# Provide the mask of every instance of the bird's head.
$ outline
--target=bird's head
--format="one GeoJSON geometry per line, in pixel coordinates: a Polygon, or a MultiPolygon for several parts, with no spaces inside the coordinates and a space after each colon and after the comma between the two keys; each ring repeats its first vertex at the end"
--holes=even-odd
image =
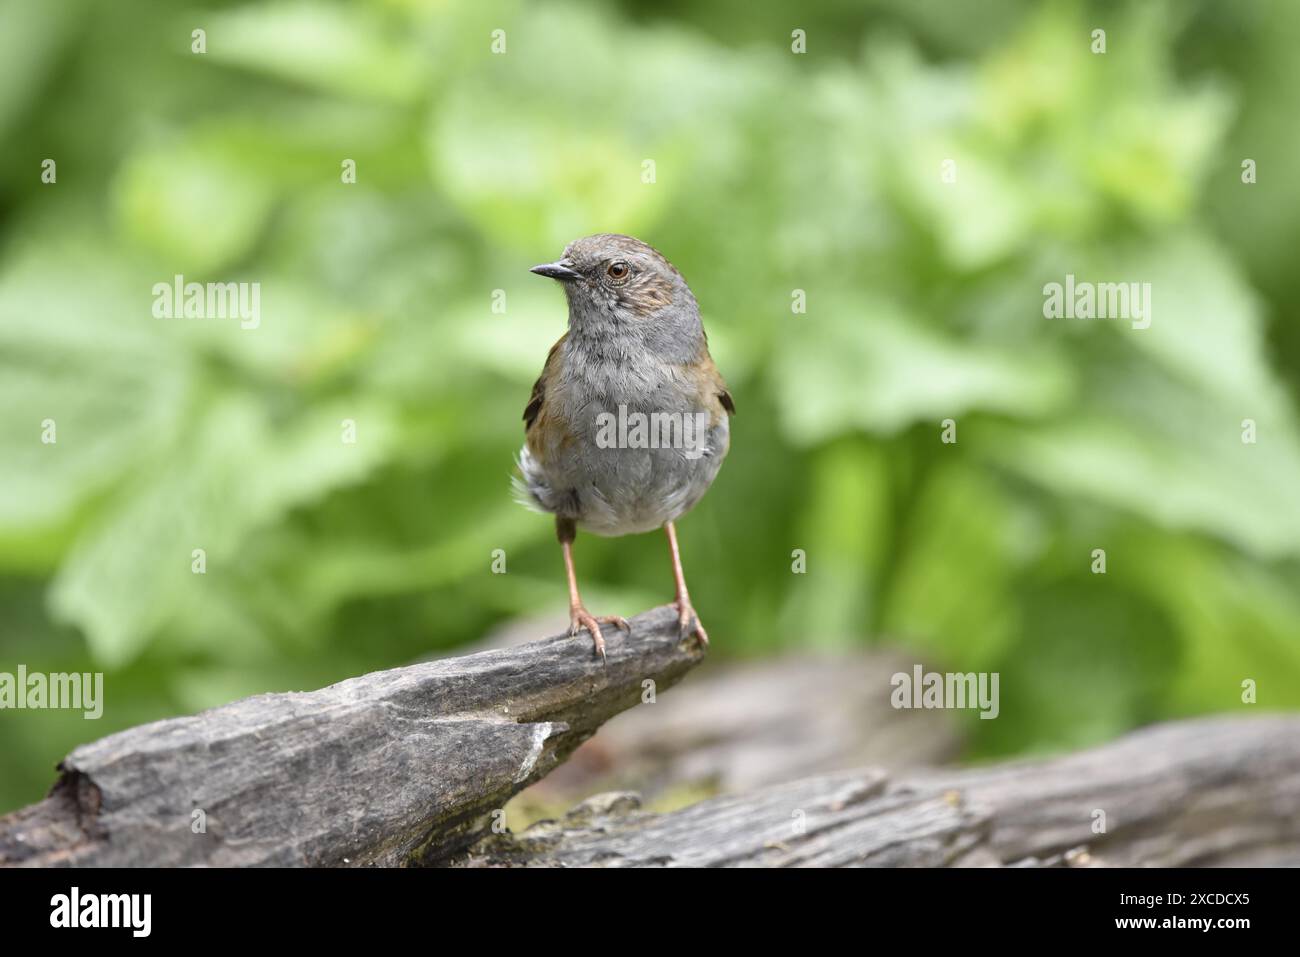
{"type": "Polygon", "coordinates": [[[669,337],[692,340],[701,335],[698,306],[684,278],[662,254],[644,242],[621,234],[596,234],[569,243],[559,261],[532,267],[532,272],[557,280],[564,287],[570,306],[570,329],[608,335],[622,335],[647,340],[669,337]]]}

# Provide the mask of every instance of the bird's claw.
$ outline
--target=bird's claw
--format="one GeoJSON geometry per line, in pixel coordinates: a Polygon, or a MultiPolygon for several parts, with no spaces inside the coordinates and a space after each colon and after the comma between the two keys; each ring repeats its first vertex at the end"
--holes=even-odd
{"type": "Polygon", "coordinates": [[[600,625],[604,623],[613,625],[630,635],[631,631],[630,625],[626,619],[618,615],[592,616],[582,605],[571,609],[571,625],[569,631],[570,637],[576,637],[580,630],[586,628],[592,637],[595,653],[599,654],[603,662],[607,661],[604,639],[600,625]]]}
{"type": "Polygon", "coordinates": [[[708,635],[689,601],[679,600],[673,602],[678,611],[679,631],[680,638],[684,640],[694,634],[698,636],[702,645],[708,646],[709,642],[708,635]]]}

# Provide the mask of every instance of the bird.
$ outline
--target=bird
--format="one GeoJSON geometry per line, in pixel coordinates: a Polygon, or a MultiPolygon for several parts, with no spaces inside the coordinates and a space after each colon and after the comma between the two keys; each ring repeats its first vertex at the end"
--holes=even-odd
{"type": "Polygon", "coordinates": [[[531,272],[559,282],[567,298],[568,329],[550,350],[524,410],[525,441],[517,459],[516,498],[535,511],[553,514],[568,581],[571,638],[585,628],[593,639],[593,653],[607,660],[601,624],[613,625],[631,635],[631,627],[621,615],[592,616],[581,599],[572,553],[577,528],[605,538],[664,529],[673,570],[679,637],[708,645],[708,635],[693,607],[683,572],[675,522],[697,504],[714,480],[730,447],[730,420],[736,405],[710,354],[697,302],[684,276],[653,246],[630,236],[603,232],[570,242],[558,261],[533,266],[531,272]]]}

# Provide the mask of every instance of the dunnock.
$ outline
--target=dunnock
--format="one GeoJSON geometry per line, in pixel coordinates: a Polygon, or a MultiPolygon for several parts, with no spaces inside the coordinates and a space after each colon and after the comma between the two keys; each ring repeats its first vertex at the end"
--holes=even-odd
{"type": "Polygon", "coordinates": [[[533,267],[531,271],[561,282],[569,305],[568,332],[552,347],[524,413],[526,440],[520,454],[518,490],[523,503],[554,514],[568,579],[572,636],[585,626],[603,660],[606,651],[600,623],[612,623],[631,633],[622,616],[591,616],[581,601],[571,552],[577,526],[603,537],[666,529],[676,588],[675,602],[682,638],[694,633],[707,645],[707,635],[692,607],[682,569],[674,522],[697,503],[714,479],[729,448],[729,414],[734,413],[732,400],[710,355],[696,300],[682,275],[654,248],[632,237],[602,233],[571,242],[558,262],[533,267]]]}

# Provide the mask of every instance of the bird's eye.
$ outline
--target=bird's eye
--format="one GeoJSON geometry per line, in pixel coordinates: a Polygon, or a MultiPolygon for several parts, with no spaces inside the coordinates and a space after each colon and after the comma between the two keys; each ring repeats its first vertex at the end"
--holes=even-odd
{"type": "Polygon", "coordinates": [[[623,281],[630,275],[630,267],[625,261],[613,261],[607,267],[606,272],[610,279],[617,281],[623,281]]]}

